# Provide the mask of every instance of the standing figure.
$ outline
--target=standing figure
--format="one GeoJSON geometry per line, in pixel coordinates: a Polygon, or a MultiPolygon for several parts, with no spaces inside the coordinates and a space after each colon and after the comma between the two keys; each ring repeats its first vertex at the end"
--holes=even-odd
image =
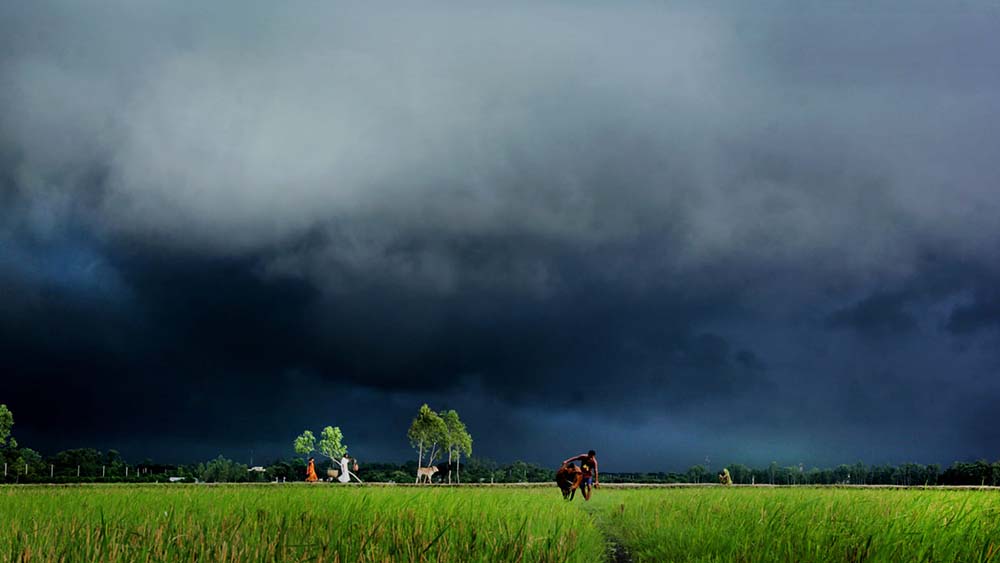
{"type": "Polygon", "coordinates": [[[310,457],[308,461],[308,464],[306,472],[306,482],[315,482],[319,480],[315,471],[314,458],[310,457]]]}
{"type": "Polygon", "coordinates": [[[339,461],[340,470],[337,479],[342,483],[346,483],[350,482],[349,459],[346,454],[339,461]]]}
{"type": "Polygon", "coordinates": [[[582,477],[580,481],[579,488],[582,492],[585,500],[589,501],[591,494],[591,486],[595,488],[599,487],[598,478],[598,467],[596,457],[596,452],[590,449],[587,454],[581,454],[566,460],[561,464],[564,466],[577,460],[581,461],[581,471],[582,477]]]}

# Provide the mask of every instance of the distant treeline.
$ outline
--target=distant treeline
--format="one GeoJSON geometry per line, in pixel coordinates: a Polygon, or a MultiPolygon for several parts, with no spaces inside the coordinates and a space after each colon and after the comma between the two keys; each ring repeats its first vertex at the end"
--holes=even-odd
{"type": "MultiPolygon", "coordinates": [[[[169,482],[172,478],[189,482],[234,482],[301,481],[305,479],[306,461],[302,458],[284,458],[253,467],[220,456],[207,462],[188,464],[170,464],[155,462],[149,459],[136,463],[127,461],[115,449],[104,452],[90,448],[66,450],[48,458],[28,448],[15,449],[0,449],[0,461],[6,465],[1,482],[12,483],[140,482],[169,482]]],[[[461,482],[488,483],[502,483],[554,481],[555,470],[520,461],[502,465],[488,459],[472,458],[461,467],[461,482]]],[[[357,475],[365,482],[384,482],[413,483],[417,464],[414,460],[402,464],[384,463],[366,463],[362,460],[357,475]]],[[[316,469],[321,478],[325,478],[334,466],[331,461],[318,461],[316,469]]],[[[440,472],[434,477],[435,483],[447,479],[448,463],[439,463],[440,472]]],[[[453,473],[453,481],[458,481],[458,475],[453,473]]]]}
{"type": "MultiPolygon", "coordinates": [[[[115,449],[104,452],[90,448],[66,450],[49,457],[19,444],[12,434],[14,415],[4,404],[0,404],[0,463],[3,467],[1,483],[150,482],[230,482],[301,481],[306,477],[306,459],[313,451],[311,431],[295,440],[295,448],[303,457],[280,459],[252,467],[221,457],[201,463],[183,465],[158,463],[148,459],[138,463],[129,463],[115,449]]],[[[716,471],[728,470],[733,483],[787,485],[814,484],[1000,486],[1000,461],[992,463],[980,460],[973,462],[956,462],[942,472],[941,466],[910,463],[899,465],[866,465],[862,462],[830,468],[806,468],[802,465],[781,467],[775,461],[763,469],[736,463],[719,467],[716,471]]],[[[556,469],[522,461],[502,465],[490,459],[471,457],[459,469],[457,462],[462,454],[471,455],[472,439],[454,411],[446,411],[443,417],[424,404],[407,435],[422,459],[425,449],[432,460],[435,452],[447,452],[452,463],[439,463],[433,480],[470,483],[553,482],[556,469]]],[[[600,481],[606,483],[715,483],[719,475],[706,466],[696,465],[681,473],[600,473],[600,481]]],[[[418,463],[365,463],[363,459],[356,473],[364,482],[414,482],[418,463]]],[[[339,428],[324,428],[324,440],[330,433],[329,448],[321,442],[321,452],[333,460],[347,451],[341,443],[339,428]]],[[[315,466],[320,478],[326,478],[333,462],[328,460],[315,466]]]]}
{"type": "MultiPolygon", "coordinates": [[[[937,464],[924,465],[916,463],[869,465],[859,462],[852,465],[843,464],[833,468],[806,468],[802,465],[783,467],[773,463],[766,467],[752,467],[742,464],[726,465],[735,484],[814,485],[848,484],[863,485],[886,485],[909,486],[923,485],[974,486],[1000,486],[1000,461],[992,463],[983,460],[972,462],[956,462],[944,470],[937,464]]],[[[682,473],[624,473],[608,474],[601,479],[605,482],[648,483],[706,483],[717,482],[717,474],[703,466],[697,465],[682,473]]]]}
{"type": "MultiPolygon", "coordinates": [[[[0,448],[0,463],[6,464],[2,482],[11,483],[142,482],[169,482],[171,477],[189,482],[237,482],[304,481],[306,464],[304,458],[289,458],[270,461],[254,468],[222,457],[196,464],[165,464],[147,459],[137,463],[127,462],[116,450],[76,449],[63,451],[47,458],[28,448],[0,448]]],[[[907,485],[1000,485],[1000,461],[992,463],[981,460],[974,462],[956,462],[942,471],[941,466],[910,463],[898,465],[868,465],[859,463],[828,468],[782,467],[775,463],[763,468],[737,464],[726,465],[734,483],[788,485],[820,484],[907,485]]],[[[554,482],[555,469],[521,461],[503,464],[488,459],[472,457],[462,466],[461,481],[466,483],[554,482]]],[[[722,466],[713,471],[708,467],[697,465],[684,472],[600,473],[600,481],[606,483],[715,483],[722,466]]],[[[362,459],[357,475],[365,482],[413,483],[417,462],[396,463],[367,463],[362,459]]],[[[442,462],[434,481],[446,481],[448,465],[442,462]]],[[[328,461],[317,465],[317,473],[324,478],[331,465],[328,461]]]]}
{"type": "MultiPolygon", "coordinates": [[[[232,482],[301,481],[305,479],[306,461],[301,458],[280,459],[252,468],[221,456],[208,462],[189,464],[164,464],[147,459],[138,463],[128,462],[115,449],[104,452],[94,449],[75,449],[60,452],[47,458],[29,448],[18,450],[0,450],[0,461],[6,464],[6,473],[1,479],[7,483],[142,482],[169,482],[171,477],[189,482],[232,482]]],[[[520,461],[504,465],[483,458],[471,458],[461,469],[461,482],[488,483],[541,482],[554,480],[554,470],[520,461]]],[[[416,472],[416,460],[400,464],[386,463],[366,463],[362,461],[357,474],[363,481],[412,483],[416,472]]],[[[323,478],[333,466],[328,460],[317,463],[317,473],[323,478]]],[[[434,481],[446,480],[448,465],[442,462],[434,481]]]]}

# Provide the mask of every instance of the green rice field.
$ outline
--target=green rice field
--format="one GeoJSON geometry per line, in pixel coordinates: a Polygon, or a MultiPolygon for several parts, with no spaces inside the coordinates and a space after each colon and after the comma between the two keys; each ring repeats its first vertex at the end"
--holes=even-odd
{"type": "Polygon", "coordinates": [[[604,531],[626,545],[635,561],[736,562],[977,562],[1000,561],[1000,493],[994,490],[912,490],[849,488],[715,488],[704,490],[692,489],[621,491],[602,496],[598,519],[604,531]]]}
{"type": "Polygon", "coordinates": [[[738,488],[618,489],[606,487],[596,491],[591,502],[564,502],[556,488],[399,487],[271,484],[223,486],[188,485],[0,486],[0,561],[338,561],[533,561],[796,562],[924,561],[971,562],[1000,561],[1000,492],[973,490],[905,490],[813,488],[738,488]]]}

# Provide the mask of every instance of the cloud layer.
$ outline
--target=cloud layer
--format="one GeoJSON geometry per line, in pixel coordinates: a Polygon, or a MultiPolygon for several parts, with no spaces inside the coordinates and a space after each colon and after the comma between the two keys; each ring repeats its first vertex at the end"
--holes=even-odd
{"type": "MultiPolygon", "coordinates": [[[[157,418],[165,442],[188,443],[178,417],[206,420],[219,447],[244,447],[221,427],[235,412],[263,412],[270,422],[259,441],[278,444],[306,418],[295,413],[301,380],[365,425],[365,403],[403,411],[425,396],[479,410],[486,453],[506,459],[504,426],[538,437],[523,457],[558,460],[564,424],[588,424],[624,466],[696,462],[705,455],[821,462],[986,455],[991,435],[976,431],[995,397],[996,267],[1000,126],[997,11],[987,6],[946,11],[909,4],[870,9],[854,5],[633,3],[613,7],[574,3],[383,5],[367,3],[215,4],[104,2],[99,8],[54,1],[4,7],[0,25],[0,175],[0,325],[6,355],[14,359],[10,401],[33,439],[61,444],[38,409],[51,400],[74,419],[97,407],[157,418]],[[37,398],[54,381],[58,398],[37,398]],[[129,381],[108,390],[106,379],[129,381]]],[[[78,440],[126,440],[108,424],[89,419],[80,425],[78,440]]],[[[369,446],[385,455],[406,450],[389,425],[369,446]]]]}

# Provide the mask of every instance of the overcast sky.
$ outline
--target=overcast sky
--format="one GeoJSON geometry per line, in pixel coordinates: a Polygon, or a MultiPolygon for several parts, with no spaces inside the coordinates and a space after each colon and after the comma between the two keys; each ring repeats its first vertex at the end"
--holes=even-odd
{"type": "Polygon", "coordinates": [[[993,2],[765,2],[464,2],[386,3],[111,0],[96,2],[33,0],[0,6],[0,400],[14,411],[18,441],[47,453],[70,447],[118,448],[130,459],[202,460],[222,453],[241,461],[291,455],[291,441],[302,429],[339,425],[352,452],[363,460],[412,458],[405,431],[421,403],[460,411],[480,456],[547,464],[593,447],[607,470],[680,470],[694,463],[829,464],[1000,458],[1000,52],[1000,4],[993,2]]]}

